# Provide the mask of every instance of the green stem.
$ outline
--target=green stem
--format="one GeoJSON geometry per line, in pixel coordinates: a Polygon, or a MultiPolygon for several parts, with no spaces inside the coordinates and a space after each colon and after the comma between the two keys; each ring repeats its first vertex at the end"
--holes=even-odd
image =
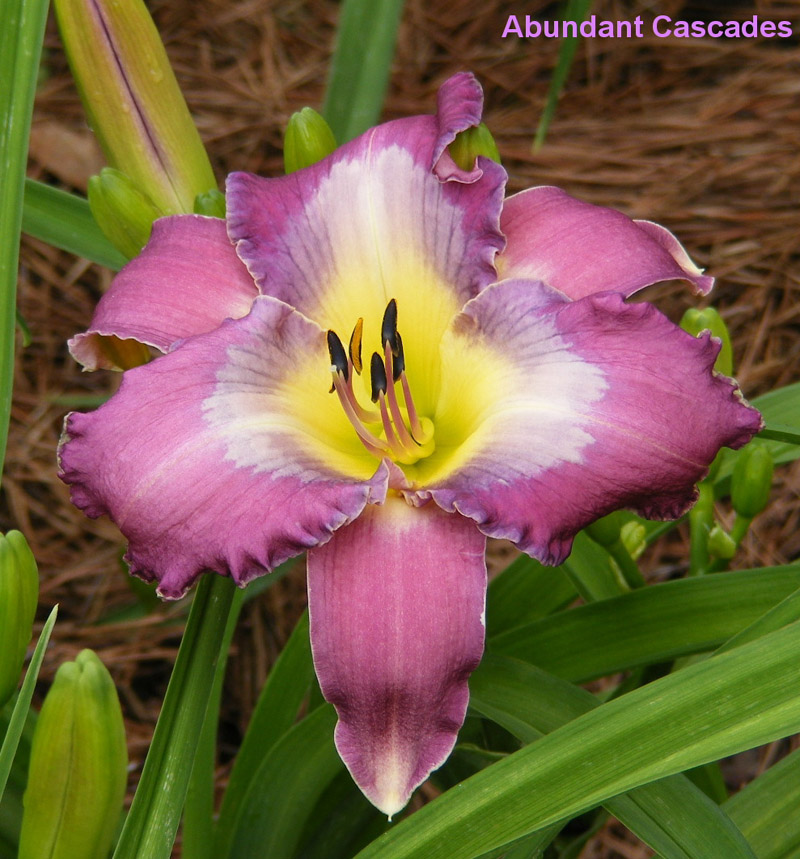
{"type": "Polygon", "coordinates": [[[712,484],[702,483],[698,486],[699,492],[698,501],[689,513],[690,531],[690,560],[689,575],[702,575],[708,572],[709,565],[708,542],[708,535],[713,523],[714,490],[712,484]]]}
{"type": "Polygon", "coordinates": [[[231,613],[235,607],[235,585],[231,580],[207,573],[199,582],[161,712],[133,802],[114,855],[114,859],[166,859],[170,856],[186,798],[194,760],[212,693],[216,667],[226,647],[226,633],[231,613]]]}

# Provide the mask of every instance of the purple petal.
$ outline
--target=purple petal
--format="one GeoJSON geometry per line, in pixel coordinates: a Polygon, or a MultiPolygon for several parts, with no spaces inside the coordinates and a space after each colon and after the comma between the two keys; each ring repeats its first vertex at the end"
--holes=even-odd
{"type": "Polygon", "coordinates": [[[443,181],[475,182],[483,176],[483,170],[476,165],[470,172],[456,166],[447,149],[459,132],[480,124],[482,115],[483,101],[482,88],[472,73],[461,72],[451,77],[440,88],[437,95],[437,121],[439,133],[433,153],[433,169],[438,178],[443,181]]]}
{"type": "MultiPolygon", "coordinates": [[[[525,281],[506,281],[488,289],[467,305],[442,351],[457,353],[466,343],[479,341],[493,349],[505,372],[505,380],[469,442],[474,454],[461,468],[430,483],[430,494],[445,510],[455,510],[475,520],[486,535],[507,538],[547,564],[560,563],[570,551],[573,535],[593,520],[618,508],[631,508],[650,518],[676,519],[695,500],[695,486],[721,446],[741,447],[762,427],[759,413],[745,404],[734,382],[712,372],[719,345],[706,334],[697,339],[680,330],[649,304],[626,304],[617,293],[606,293],[571,302],[541,284],[525,281]]],[[[447,371],[443,368],[443,401],[447,400],[447,371]]]]}
{"type": "Polygon", "coordinates": [[[177,215],[160,219],[154,223],[151,239],[140,255],[125,266],[116,277],[110,289],[97,305],[90,328],[70,341],[70,352],[86,369],[117,368],[102,348],[101,339],[108,336],[135,340],[165,352],[178,340],[214,329],[227,317],[237,318],[247,314],[258,292],[252,279],[238,257],[227,235],[224,221],[195,215],[177,215]]]}
{"type": "Polygon", "coordinates": [[[224,322],[220,328],[185,341],[172,352],[125,374],[119,392],[95,413],[68,415],[60,452],[61,478],[71,485],[73,502],[93,518],[108,513],[129,541],[128,558],[133,572],[148,580],[159,580],[159,593],[172,599],[181,596],[202,570],[214,570],[243,584],[303,550],[326,541],[333,531],[359,515],[367,503],[384,499],[389,471],[361,449],[346,418],[335,424],[340,408],[328,394],[329,374],[324,332],[288,306],[268,297],[259,297],[246,318],[224,322]],[[335,450],[338,434],[345,433],[355,453],[335,450]],[[332,407],[330,427],[325,424],[328,399],[332,407]],[[319,379],[307,368],[319,361],[319,379]],[[327,429],[320,437],[318,421],[327,429]]]}
{"type": "Polygon", "coordinates": [[[404,807],[414,789],[450,755],[468,703],[467,679],[481,658],[484,639],[483,617],[486,585],[485,540],[472,523],[458,515],[446,514],[432,504],[413,508],[391,493],[383,506],[369,506],[357,521],[337,532],[330,542],[308,554],[308,584],[311,637],[315,666],[324,696],[337,708],[336,746],[354,779],[371,802],[391,817],[404,807]]]}
{"type": "Polygon", "coordinates": [[[690,281],[697,292],[706,294],[713,286],[713,278],[703,275],[674,236],[667,229],[647,221],[633,221],[618,211],[580,201],[556,187],[544,186],[527,190],[506,199],[500,224],[507,240],[507,247],[496,263],[501,278],[528,278],[542,281],[574,299],[605,291],[615,291],[627,297],[646,286],[663,280],[682,279],[690,281]]]}
{"type": "Polygon", "coordinates": [[[506,171],[492,162],[482,163],[483,177],[471,184],[440,182],[431,169],[443,143],[476,117],[476,84],[469,78],[459,78],[443,93],[442,115],[448,120],[443,129],[435,117],[418,117],[382,124],[335,151],[332,155],[317,164],[282,178],[267,179],[236,172],[227,179],[229,235],[260,289],[292,305],[325,328],[333,328],[346,338],[359,317],[364,317],[364,343],[379,342],[380,319],[389,300],[396,298],[402,318],[413,307],[425,306],[426,323],[419,336],[407,325],[402,332],[410,356],[436,344],[453,314],[481,289],[495,280],[494,256],[504,243],[498,227],[506,171]]]}

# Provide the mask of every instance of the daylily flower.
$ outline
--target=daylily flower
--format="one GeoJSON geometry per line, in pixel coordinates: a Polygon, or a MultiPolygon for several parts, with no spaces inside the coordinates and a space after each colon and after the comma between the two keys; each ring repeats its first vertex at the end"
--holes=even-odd
{"type": "Polygon", "coordinates": [[[391,816],[451,750],[467,709],[467,678],[480,660],[484,641],[485,537],[505,538],[548,565],[563,561],[579,528],[623,506],[652,518],[675,518],[692,505],[694,487],[721,446],[741,447],[761,426],[759,414],[744,403],[734,382],[711,371],[719,346],[707,333],[696,340],[645,303],[627,304],[624,298],[659,279],[684,278],[702,293],[712,286],[667,229],[576,200],[554,187],[533,188],[503,201],[505,170],[483,157],[469,171],[457,166],[446,150],[458,133],[479,123],[483,96],[474,77],[460,73],[440,88],[437,113],[379,125],[311,167],[274,180],[236,172],[227,181],[228,222],[184,214],[157,220],[150,243],[117,277],[87,332],[72,339],[72,352],[89,368],[112,365],[102,347],[103,338],[134,339],[166,354],[125,374],[119,392],[95,413],[68,416],[61,451],[61,470],[76,504],[92,517],[109,514],[127,538],[130,569],[176,599],[207,569],[232,577],[240,586],[307,549],[312,648],[321,689],[338,711],[337,747],[357,783],[374,804],[391,816]]]}

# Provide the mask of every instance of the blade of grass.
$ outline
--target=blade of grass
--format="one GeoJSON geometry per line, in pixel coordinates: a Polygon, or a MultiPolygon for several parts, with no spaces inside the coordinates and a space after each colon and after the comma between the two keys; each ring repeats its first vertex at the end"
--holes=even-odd
{"type": "Polygon", "coordinates": [[[15,342],[16,294],[23,193],[31,118],[45,23],[50,0],[7,0],[3,5],[2,25],[0,29],[0,178],[0,302],[0,480],[5,452],[10,414],[15,342]]]}
{"type": "Polygon", "coordinates": [[[47,645],[57,616],[58,607],[56,605],[51,611],[40,635],[11,716],[8,727],[0,751],[0,798],[2,798],[29,710],[34,689],[47,645]]]}
{"type": "MultiPolygon", "coordinates": [[[[535,135],[532,148],[534,153],[540,149],[544,143],[548,129],[554,115],[560,95],[569,73],[579,41],[579,37],[564,37],[559,53],[557,64],[549,85],[545,107],[540,118],[535,135]]],[[[585,18],[591,6],[591,0],[569,0],[563,20],[582,22],[585,18]]]]}
{"type": "Polygon", "coordinates": [[[26,179],[22,223],[23,232],[57,247],[114,270],[120,269],[128,260],[111,245],[95,222],[86,199],[60,190],[30,179],[26,179]]]}
{"type": "Polygon", "coordinates": [[[403,0],[344,0],[341,9],[335,50],[333,55],[322,113],[330,125],[339,144],[345,143],[375,124],[379,118],[387,87],[398,27],[404,4],[403,0]]]}
{"type": "Polygon", "coordinates": [[[236,587],[230,579],[209,573],[202,577],[197,589],[141,778],[115,852],[114,859],[166,859],[170,856],[183,809],[195,754],[208,707],[216,668],[221,652],[236,587]]]}

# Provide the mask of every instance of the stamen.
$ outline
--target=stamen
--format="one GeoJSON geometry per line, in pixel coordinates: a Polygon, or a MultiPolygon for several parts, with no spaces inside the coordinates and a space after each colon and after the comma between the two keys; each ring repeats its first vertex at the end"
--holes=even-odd
{"type": "Polygon", "coordinates": [[[398,353],[397,334],[397,304],[394,298],[388,303],[384,313],[381,329],[382,345],[389,344],[394,355],[398,353]]]}
{"type": "Polygon", "coordinates": [[[380,457],[393,452],[388,444],[371,433],[364,427],[354,409],[353,404],[348,395],[347,384],[342,373],[336,370],[333,374],[333,386],[338,396],[342,407],[360,439],[368,451],[375,456],[380,457]]]}
{"type": "Polygon", "coordinates": [[[409,432],[405,425],[398,401],[396,395],[394,385],[394,381],[397,377],[394,371],[394,359],[388,340],[385,345],[385,355],[386,377],[391,376],[393,380],[392,384],[388,386],[387,397],[390,411],[399,437],[404,446],[410,451],[413,451],[415,446],[420,445],[409,432]]]}
{"type": "Polygon", "coordinates": [[[356,373],[360,375],[362,371],[362,354],[361,350],[362,344],[363,318],[359,318],[353,330],[349,343],[349,356],[356,373]]]}
{"type": "Polygon", "coordinates": [[[419,444],[424,444],[426,440],[424,431],[422,426],[411,395],[410,388],[406,374],[403,371],[400,375],[400,379],[412,434],[415,441],[419,444]]]}
{"type": "Polygon", "coordinates": [[[378,353],[374,352],[371,359],[371,398],[373,403],[377,403],[380,393],[385,393],[387,389],[387,377],[385,367],[378,353]]]}
{"type": "Polygon", "coordinates": [[[405,367],[405,362],[403,345],[401,336],[398,330],[396,334],[398,350],[393,355],[393,381],[397,382],[404,371],[405,367]]]}
{"type": "Polygon", "coordinates": [[[331,328],[327,332],[327,341],[328,349],[331,361],[331,370],[336,373],[340,373],[347,382],[349,378],[349,372],[348,359],[342,343],[337,334],[331,328]]]}

